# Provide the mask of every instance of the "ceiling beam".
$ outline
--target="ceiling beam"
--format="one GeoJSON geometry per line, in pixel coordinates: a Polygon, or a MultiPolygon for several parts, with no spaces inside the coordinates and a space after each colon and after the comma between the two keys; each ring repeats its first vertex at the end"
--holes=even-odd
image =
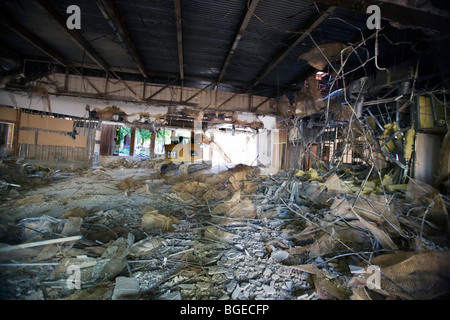
{"type": "Polygon", "coordinates": [[[260,107],[264,104],[271,99],[274,99],[272,98],[274,97],[270,96],[265,99],[259,104],[251,109],[251,112],[254,112],[260,107]]]}
{"type": "MultiPolygon", "coordinates": [[[[151,83],[160,84],[166,84],[169,82],[172,84],[179,82],[179,74],[157,70],[148,70],[149,75],[153,77],[151,83]]],[[[234,87],[230,92],[235,92],[244,93],[249,83],[241,80],[228,80],[221,83],[234,87]]],[[[193,75],[185,74],[184,81],[201,82],[216,82],[215,78],[193,75]]],[[[139,74],[137,69],[124,68],[120,67],[110,66],[110,72],[114,71],[119,73],[126,74],[133,76],[139,74]]],[[[71,61],[70,66],[74,68],[93,69],[98,69],[96,65],[92,63],[88,62],[80,63],[82,62],[71,61]]],[[[37,63],[43,63],[43,59],[34,60],[36,57],[28,57],[28,61],[35,61],[37,63]]],[[[141,79],[137,79],[134,81],[140,81],[141,79]]],[[[269,87],[264,88],[269,90],[269,87]]],[[[51,59],[47,62],[50,63],[51,59]]]]}
{"type": "Polygon", "coordinates": [[[183,49],[182,28],[182,17],[181,4],[181,0],[174,0],[175,13],[176,17],[177,35],[178,55],[180,80],[184,80],[184,66],[183,49]]]}
{"type": "MultiPolygon", "coordinates": [[[[9,14],[0,13],[0,22],[23,38],[45,54],[57,64],[66,67],[70,67],[70,65],[63,56],[39,37],[26,27],[11,18],[9,14]]],[[[86,78],[87,81],[94,89],[100,95],[104,94],[90,81],[86,78]]],[[[84,78],[80,71],[74,68],[73,69],[76,73],[84,78]]]]}
{"type": "Polygon", "coordinates": [[[326,19],[328,18],[337,7],[331,6],[322,14],[309,25],[305,27],[303,27],[297,32],[302,34],[292,43],[287,43],[283,44],[281,49],[255,78],[252,83],[252,87],[255,87],[257,85],[288,55],[288,53],[298,45],[312,32],[326,19]]]}
{"type": "Polygon", "coordinates": [[[235,35],[230,49],[222,66],[220,74],[217,80],[217,84],[221,82],[225,74],[227,68],[235,52],[235,51],[248,24],[259,1],[260,0],[252,0],[250,4],[246,7],[246,11],[244,16],[241,21],[240,25],[235,35]]]}
{"type": "Polygon", "coordinates": [[[157,95],[163,91],[171,85],[171,83],[168,83],[162,87],[148,97],[144,99],[146,100],[144,101],[148,101],[150,100],[157,95]]]}
{"type": "Polygon", "coordinates": [[[105,61],[92,47],[89,42],[84,39],[79,32],[74,29],[71,30],[67,28],[66,23],[66,18],[47,0],[38,0],[37,2],[43,10],[47,13],[58,23],[61,28],[78,47],[85,52],[88,57],[98,66],[105,71],[109,70],[109,66],[105,61]]]}
{"type": "Polygon", "coordinates": [[[102,13],[105,19],[107,19],[111,26],[118,35],[119,39],[123,44],[134,61],[141,75],[145,78],[147,78],[146,69],[141,56],[129,30],[126,25],[125,21],[120,12],[119,9],[113,0],[97,0],[97,5],[102,13]]]}
{"type": "Polygon", "coordinates": [[[188,102],[194,98],[198,95],[203,92],[212,85],[216,83],[214,82],[209,83],[208,85],[203,88],[199,90],[194,94],[186,100],[182,102],[184,102],[184,103],[188,102]]]}
{"type": "Polygon", "coordinates": [[[138,96],[136,92],[114,71],[110,67],[106,61],[101,57],[90,44],[79,32],[74,29],[70,31],[66,26],[66,18],[57,11],[51,3],[47,0],[38,0],[39,5],[58,23],[61,28],[77,46],[85,52],[99,68],[103,70],[107,73],[110,72],[130,90],[134,95],[138,96]]]}

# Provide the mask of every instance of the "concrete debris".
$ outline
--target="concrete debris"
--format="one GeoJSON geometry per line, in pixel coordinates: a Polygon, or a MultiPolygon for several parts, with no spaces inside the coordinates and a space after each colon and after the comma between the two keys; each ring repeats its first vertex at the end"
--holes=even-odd
{"type": "Polygon", "coordinates": [[[139,285],[139,281],[133,278],[123,277],[117,277],[115,280],[115,288],[111,300],[136,300],[139,296],[139,292],[140,288],[139,285]]]}
{"type": "Polygon", "coordinates": [[[217,173],[203,171],[189,175],[157,175],[145,168],[122,168],[86,171],[58,180],[25,194],[18,189],[19,199],[6,198],[1,207],[4,214],[0,217],[1,255],[0,295],[6,299],[38,299],[99,300],[145,299],[184,300],[253,300],[276,299],[284,300],[355,299],[433,299],[448,297],[450,290],[448,284],[450,251],[448,244],[450,226],[445,198],[434,188],[413,179],[401,180],[396,171],[383,171],[380,175],[371,173],[370,166],[343,166],[331,169],[320,166],[305,170],[282,171],[272,176],[261,175],[258,168],[240,165],[217,173]]]}

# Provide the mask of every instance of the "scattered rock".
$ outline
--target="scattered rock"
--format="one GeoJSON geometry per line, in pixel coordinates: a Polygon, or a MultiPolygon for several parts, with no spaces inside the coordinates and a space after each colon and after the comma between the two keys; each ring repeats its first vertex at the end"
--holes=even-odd
{"type": "Polygon", "coordinates": [[[271,255],[272,258],[278,261],[282,261],[286,260],[289,256],[289,253],[287,251],[279,250],[275,250],[277,251],[273,251],[271,255]]]}

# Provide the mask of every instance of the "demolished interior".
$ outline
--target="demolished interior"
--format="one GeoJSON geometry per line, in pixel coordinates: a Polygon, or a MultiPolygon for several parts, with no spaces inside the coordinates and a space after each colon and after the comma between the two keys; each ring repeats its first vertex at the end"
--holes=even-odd
{"type": "Polygon", "coordinates": [[[433,300],[450,298],[450,196],[449,37],[445,27],[450,20],[450,6],[440,1],[268,1],[106,1],[3,1],[0,5],[0,68],[0,300],[433,300]],[[80,7],[81,29],[68,29],[66,8],[74,3],[80,7]],[[369,3],[379,6],[381,17],[376,28],[370,26],[369,3]]]}

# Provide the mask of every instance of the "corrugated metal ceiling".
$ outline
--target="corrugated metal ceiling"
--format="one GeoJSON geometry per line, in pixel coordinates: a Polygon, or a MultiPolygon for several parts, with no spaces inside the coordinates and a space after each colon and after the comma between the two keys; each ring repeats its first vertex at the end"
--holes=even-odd
{"type": "MultiPolygon", "coordinates": [[[[310,0],[295,1],[287,0],[260,0],[252,14],[235,50],[230,52],[231,47],[251,1],[243,0],[181,0],[182,52],[183,65],[179,66],[179,53],[175,7],[176,0],[148,0],[144,1],[130,0],[103,0],[104,4],[112,3],[117,7],[134,42],[150,81],[161,82],[167,81],[180,83],[180,67],[185,73],[185,85],[201,87],[218,79],[220,72],[224,73],[219,89],[230,91],[246,91],[274,97],[279,93],[292,87],[293,81],[310,69],[305,60],[299,60],[298,56],[316,46],[307,35],[299,45],[293,47],[282,59],[276,60],[283,51],[329,7],[321,0],[319,5],[310,0]],[[254,88],[252,84],[268,67],[272,67],[254,88]],[[228,55],[232,55],[226,70],[222,69],[228,55]]],[[[49,2],[63,18],[67,18],[66,8],[70,5],[77,4],[81,10],[82,26],[78,32],[110,67],[120,70],[130,78],[143,79],[138,70],[135,59],[100,10],[99,1],[49,0],[43,1],[23,0],[17,1],[8,0],[0,2],[0,10],[11,19],[13,24],[18,23],[36,35],[38,39],[53,49],[66,61],[96,69],[95,62],[88,56],[86,51],[69,38],[67,33],[39,2],[49,2]]],[[[366,31],[366,13],[355,14],[348,9],[336,8],[329,17],[319,24],[311,33],[316,44],[335,42],[347,43],[360,40],[362,33],[366,31]]],[[[0,24],[0,44],[25,57],[33,59],[50,59],[49,55],[21,37],[9,27],[0,24]]],[[[409,31],[404,34],[397,30],[388,34],[395,43],[422,33],[409,31]]],[[[398,48],[385,43],[383,49],[398,53],[398,48]]],[[[384,55],[388,56],[390,52],[386,51],[384,55]]],[[[401,50],[409,50],[407,46],[401,50]]]]}

